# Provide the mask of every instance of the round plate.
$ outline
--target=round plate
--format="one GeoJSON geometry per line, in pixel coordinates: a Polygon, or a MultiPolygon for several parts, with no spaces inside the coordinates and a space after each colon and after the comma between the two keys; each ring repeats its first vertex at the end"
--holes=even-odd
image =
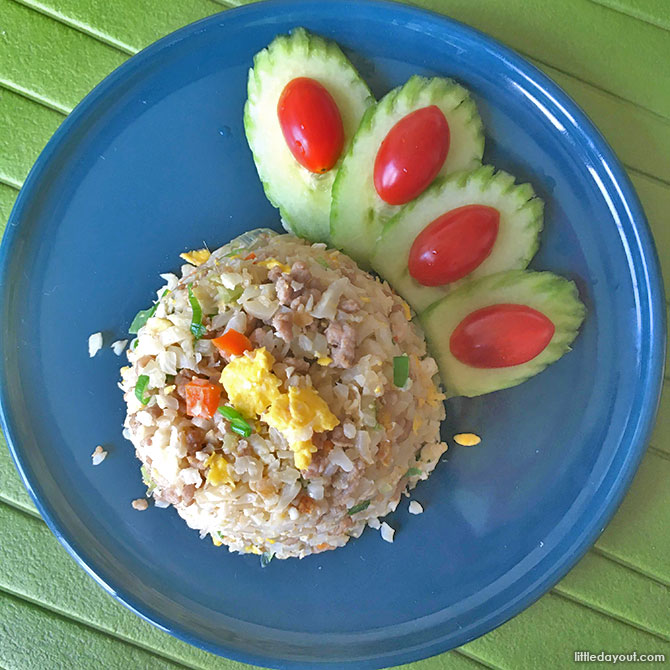
{"type": "Polygon", "coordinates": [[[663,294],[653,245],[639,202],[613,153],[577,106],[547,78],[515,54],[476,31],[437,15],[385,2],[306,2],[262,3],[218,14],[174,33],[133,58],[107,78],[70,115],[39,158],[18,198],[2,245],[0,315],[3,326],[0,380],[3,422],[18,468],[42,515],[65,547],[107,590],[139,614],[181,638],[216,653],[266,666],[377,668],[422,658],[467,642],[515,615],[551,587],[579,558],[611,517],[634,473],[652,425],[662,376],[663,294]],[[234,555],[199,538],[170,510],[133,511],[129,502],[144,493],[132,446],[120,437],[125,408],[116,383],[121,362],[107,347],[92,361],[87,356],[87,335],[102,329],[108,341],[121,336],[137,310],[148,305],[160,283],[157,273],[177,269],[181,251],[206,244],[212,249],[249,228],[278,225],[278,214],[265,200],[243,132],[242,118],[247,72],[254,54],[277,35],[299,25],[339,41],[379,97],[413,73],[450,75],[470,88],[479,105],[487,133],[486,160],[533,184],[547,205],[541,251],[532,265],[574,278],[588,307],[588,317],[571,353],[522,386],[477,399],[450,401],[443,435],[471,429],[484,437],[480,448],[452,447],[429,481],[420,485],[412,496],[426,507],[423,516],[409,517],[405,501],[388,521],[398,530],[392,545],[371,530],[336,552],[260,566],[258,557],[234,555]],[[92,468],[90,454],[99,443],[110,451],[104,464],[92,468]]]}

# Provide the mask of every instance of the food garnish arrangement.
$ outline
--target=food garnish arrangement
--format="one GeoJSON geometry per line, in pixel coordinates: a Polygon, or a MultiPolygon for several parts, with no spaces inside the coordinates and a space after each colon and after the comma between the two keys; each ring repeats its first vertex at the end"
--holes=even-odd
{"type": "MultiPolygon", "coordinates": [[[[298,27],[255,55],[243,119],[247,140],[268,199],[278,210],[287,235],[255,228],[214,251],[199,249],[181,255],[186,262],[179,274],[165,273],[155,303],[134,318],[121,385],[127,406],[124,434],[134,445],[149,497],[157,507],[173,506],[190,527],[233,552],[260,554],[262,566],[275,558],[302,557],[343,546],[370,526],[392,543],[395,530],[383,518],[429,476],[448,447],[439,435],[447,397],[482,395],[517,385],[537,374],[568,351],[586,314],[574,283],[552,273],[526,269],[539,247],[544,207],[530,183],[517,184],[513,175],[482,163],[486,134],[474,100],[466,88],[448,78],[414,76],[376,101],[362,77],[336,44],[298,27]]],[[[456,438],[459,444],[477,444],[478,436],[466,434],[456,438]]],[[[422,504],[411,499],[408,511],[420,515],[422,504]]],[[[136,510],[147,508],[147,500],[133,501],[136,510]]]]}

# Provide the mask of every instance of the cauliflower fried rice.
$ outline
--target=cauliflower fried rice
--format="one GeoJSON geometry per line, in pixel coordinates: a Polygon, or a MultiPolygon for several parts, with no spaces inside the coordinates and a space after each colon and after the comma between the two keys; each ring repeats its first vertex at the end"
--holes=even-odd
{"type": "Polygon", "coordinates": [[[135,447],[149,491],[158,506],[172,505],[191,528],[234,551],[286,558],[306,556],[342,546],[352,537],[358,537],[367,525],[380,529],[380,518],[395,509],[404,490],[427,478],[446,448],[438,432],[446,411],[436,381],[437,365],[427,353],[423,334],[411,321],[408,305],[384,283],[364,272],[349,257],[320,245],[263,230],[244,235],[212,253],[201,251],[183,255],[194,265],[184,265],[181,278],[168,273],[156,304],[128,351],[129,366],[123,368],[121,386],[127,406],[124,434],[135,447]]]}

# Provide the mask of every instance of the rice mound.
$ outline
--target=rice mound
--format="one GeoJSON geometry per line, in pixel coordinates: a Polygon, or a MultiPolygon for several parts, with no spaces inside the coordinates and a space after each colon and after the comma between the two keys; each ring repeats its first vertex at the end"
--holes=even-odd
{"type": "MultiPolygon", "coordinates": [[[[428,477],[446,448],[438,432],[445,410],[436,380],[437,365],[427,353],[423,333],[412,321],[408,305],[384,282],[369,275],[342,253],[294,237],[260,229],[244,235],[212,253],[203,264],[182,266],[182,276],[161,275],[167,284],[159,290],[156,311],[139,331],[128,351],[129,366],[123,368],[121,386],[127,406],[124,434],[134,445],[150,495],[158,506],[172,505],[191,528],[234,551],[282,558],[301,557],[339,547],[362,533],[366,525],[379,529],[381,517],[396,509],[402,493],[428,477]],[[230,422],[218,412],[211,418],[186,414],[185,387],[194,376],[220,384],[222,371],[236,358],[221,353],[211,341],[228,329],[247,334],[255,349],[242,355],[248,358],[263,347],[269,355],[280,392],[288,397],[290,387],[315,390],[338,422],[329,430],[307,428],[314,449],[308,466],[298,470],[295,447],[284,433],[266,422],[263,415],[246,417],[254,431],[247,438],[232,431],[230,422]],[[409,357],[409,377],[402,389],[394,385],[394,357],[409,357]],[[204,336],[196,339],[191,328],[194,313],[189,288],[201,307],[204,336]],[[212,459],[217,457],[227,473],[225,483],[212,475],[212,459]]],[[[207,258],[207,252],[192,257],[196,263],[207,258]]],[[[224,390],[220,404],[230,404],[224,390]]]]}

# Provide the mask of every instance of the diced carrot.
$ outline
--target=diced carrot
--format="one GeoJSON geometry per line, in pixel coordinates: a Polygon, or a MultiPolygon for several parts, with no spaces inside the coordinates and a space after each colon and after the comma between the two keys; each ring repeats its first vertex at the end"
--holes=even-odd
{"type": "Polygon", "coordinates": [[[229,355],[242,355],[245,351],[253,349],[253,346],[250,340],[243,334],[233,329],[230,329],[219,337],[212,339],[212,343],[221,351],[229,355]]]}
{"type": "Polygon", "coordinates": [[[207,380],[198,378],[194,378],[185,385],[186,411],[188,415],[194,417],[211,418],[217,410],[219,404],[221,393],[221,388],[217,385],[207,380]]]}
{"type": "Polygon", "coordinates": [[[245,260],[251,260],[256,258],[256,257],[255,253],[252,252],[247,255],[247,256],[242,259],[245,260]]]}

